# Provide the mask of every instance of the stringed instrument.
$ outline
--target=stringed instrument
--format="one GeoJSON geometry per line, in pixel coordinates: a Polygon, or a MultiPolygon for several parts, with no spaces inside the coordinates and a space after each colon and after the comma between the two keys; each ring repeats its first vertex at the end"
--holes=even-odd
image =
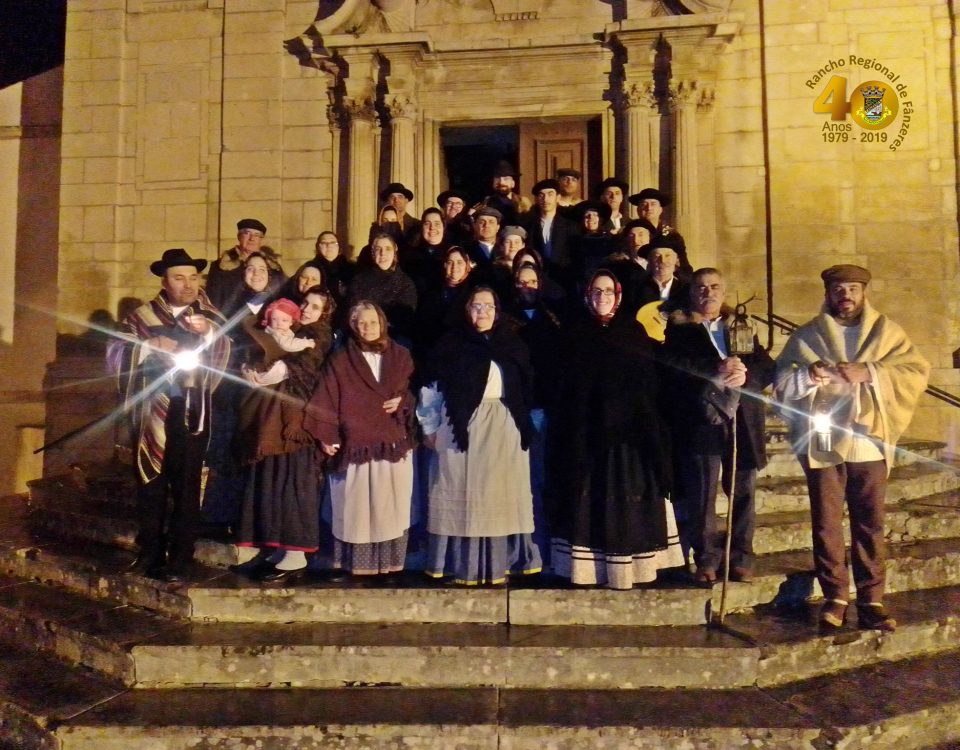
{"type": "Polygon", "coordinates": [[[656,300],[640,307],[636,316],[636,321],[642,325],[649,337],[661,343],[665,342],[665,333],[667,322],[667,315],[662,309],[666,301],[664,300],[656,300]]]}

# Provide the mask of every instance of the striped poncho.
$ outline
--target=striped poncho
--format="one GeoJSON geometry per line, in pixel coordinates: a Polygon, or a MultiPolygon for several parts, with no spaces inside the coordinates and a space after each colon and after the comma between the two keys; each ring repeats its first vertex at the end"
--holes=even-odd
{"type": "Polygon", "coordinates": [[[154,299],[138,307],[121,323],[121,333],[127,337],[115,339],[107,348],[107,359],[110,370],[117,375],[120,392],[124,395],[124,411],[130,415],[137,445],[136,464],[140,479],[147,484],[161,473],[166,442],[165,423],[172,389],[181,388],[182,374],[176,373],[169,355],[151,350],[145,346],[145,340],[158,336],[166,336],[200,351],[200,366],[195,371],[195,386],[185,390],[184,395],[188,400],[185,418],[197,422],[188,426],[192,431],[199,432],[209,428],[212,392],[219,383],[230,355],[230,340],[219,332],[225,320],[201,290],[195,302],[175,318],[165,293],[161,291],[154,299]],[[184,320],[187,314],[204,315],[211,323],[214,333],[208,340],[192,332],[184,320]]]}

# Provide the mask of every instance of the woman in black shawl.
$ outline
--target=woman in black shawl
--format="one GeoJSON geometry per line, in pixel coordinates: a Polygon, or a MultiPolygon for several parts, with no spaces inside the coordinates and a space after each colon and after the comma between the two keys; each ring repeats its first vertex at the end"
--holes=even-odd
{"type": "Polygon", "coordinates": [[[508,326],[500,325],[498,300],[490,287],[476,287],[466,304],[467,323],[443,335],[431,357],[417,412],[425,435],[424,443],[437,452],[437,462],[430,472],[427,529],[429,533],[427,575],[437,578],[452,576],[454,583],[463,585],[502,584],[509,573],[538,573],[542,566],[540,555],[531,538],[534,529],[528,449],[532,435],[530,413],[532,374],[527,347],[508,326]]]}
{"type": "Polygon", "coordinates": [[[390,336],[407,345],[411,336],[418,297],[416,288],[411,278],[398,267],[399,258],[397,241],[388,234],[380,233],[371,239],[372,267],[362,269],[355,277],[349,291],[350,308],[359,301],[368,300],[378,305],[385,313],[390,329],[390,336]]]}
{"type": "Polygon", "coordinates": [[[621,307],[622,290],[614,274],[602,269],[589,280],[585,297],[586,309],[569,333],[558,402],[563,404],[551,428],[551,467],[547,496],[551,514],[553,571],[577,584],[599,584],[622,590],[655,579],[657,569],[682,564],[672,511],[664,500],[671,471],[657,405],[656,345],[621,307]],[[668,533],[674,543],[668,549],[668,533]]]}

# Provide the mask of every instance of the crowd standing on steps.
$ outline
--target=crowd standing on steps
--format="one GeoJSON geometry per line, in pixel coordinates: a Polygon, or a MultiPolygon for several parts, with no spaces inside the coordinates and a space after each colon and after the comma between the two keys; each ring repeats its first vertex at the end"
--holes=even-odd
{"type": "Polygon", "coordinates": [[[182,249],[167,250],[149,269],[161,279],[161,292],[123,321],[127,336],[107,350],[133,420],[140,528],[134,572],[173,583],[187,579],[201,522],[218,525],[238,547],[236,573],[265,585],[356,576],[390,577],[413,568],[448,586],[501,586],[511,577],[552,575],[569,585],[628,589],[670,580],[711,587],[724,563],[715,505],[720,489],[732,498],[731,581],[752,579],[755,476],[766,463],[764,389],[773,383],[810,488],[816,569],[826,600],[819,622],[825,630],[843,624],[848,584],[840,522],[845,502],[853,525],[853,567],[860,627],[890,630],[896,625],[883,608],[883,492],[895,442],[909,421],[929,369],[902,331],[865,301],[869,271],[852,265],[824,270],[825,300],[822,313],[795,333],[775,365],[755,336],[732,335],[738,319],[726,305],[728,280],[719,269],[691,265],[697,253],[663,217],[671,196],[651,186],[632,194],[627,184],[611,176],[586,192],[581,171],[564,167],[523,195],[517,170],[501,161],[492,174],[489,193],[474,204],[464,190],[444,190],[418,217],[410,211],[415,194],[400,182],[385,186],[364,248],[344,248],[334,231],[320,231],[313,256],[286,277],[277,251],[264,244],[268,227],[253,217],[237,222],[237,242],[213,263],[202,288],[205,264],[182,249]],[[814,414],[833,417],[832,444],[811,440],[814,414]]]}

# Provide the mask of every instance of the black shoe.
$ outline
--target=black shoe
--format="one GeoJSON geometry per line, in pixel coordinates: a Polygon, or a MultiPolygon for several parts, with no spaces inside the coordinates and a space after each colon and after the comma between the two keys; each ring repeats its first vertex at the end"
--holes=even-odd
{"type": "Polygon", "coordinates": [[[319,582],[341,583],[346,581],[350,578],[350,574],[346,571],[342,569],[327,569],[321,571],[315,572],[311,574],[311,578],[319,582]]]}
{"type": "Polygon", "coordinates": [[[271,567],[257,576],[256,580],[262,583],[292,583],[304,576],[307,572],[307,567],[291,570],[280,570],[273,567],[271,567]]]}
{"type": "Polygon", "coordinates": [[[857,605],[858,623],[858,628],[890,632],[895,631],[897,624],[895,619],[887,613],[884,607],[880,603],[876,604],[857,605]]]}
{"type": "Polygon", "coordinates": [[[267,561],[271,553],[265,551],[261,551],[254,557],[244,563],[229,565],[228,570],[236,574],[247,576],[252,578],[256,578],[258,574],[268,569],[272,568],[272,564],[267,561]]]}

